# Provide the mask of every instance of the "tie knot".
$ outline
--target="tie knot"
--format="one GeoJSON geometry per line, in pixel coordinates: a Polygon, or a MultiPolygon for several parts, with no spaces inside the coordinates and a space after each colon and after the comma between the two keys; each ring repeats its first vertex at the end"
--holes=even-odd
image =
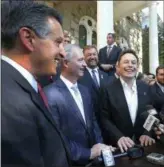
{"type": "Polygon", "coordinates": [[[77,85],[73,85],[71,88],[72,90],[77,91],[78,89],[77,85]]]}
{"type": "Polygon", "coordinates": [[[92,73],[96,73],[96,70],[94,69],[92,69],[92,73]]]}

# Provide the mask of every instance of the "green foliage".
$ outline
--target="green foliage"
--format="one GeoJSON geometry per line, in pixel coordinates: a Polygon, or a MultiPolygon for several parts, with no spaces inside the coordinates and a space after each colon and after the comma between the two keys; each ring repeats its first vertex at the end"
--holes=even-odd
{"type": "MultiPolygon", "coordinates": [[[[149,29],[150,28],[146,27],[142,30],[142,42],[143,58],[143,72],[148,72],[149,70],[149,29]]],[[[164,64],[164,23],[160,22],[158,25],[158,37],[159,53],[159,62],[161,65],[164,64]]]]}

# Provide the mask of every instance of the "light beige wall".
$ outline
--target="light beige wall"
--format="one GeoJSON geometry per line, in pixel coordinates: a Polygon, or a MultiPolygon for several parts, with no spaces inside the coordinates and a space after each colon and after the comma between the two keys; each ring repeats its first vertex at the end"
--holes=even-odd
{"type": "Polygon", "coordinates": [[[55,8],[63,15],[63,29],[67,30],[67,31],[71,32],[72,36],[74,37],[77,44],[78,44],[79,33],[79,22],[82,17],[87,15],[88,16],[92,17],[95,21],[96,20],[96,16],[97,6],[96,2],[92,1],[61,1],[63,2],[56,5],[55,4],[55,8]]]}

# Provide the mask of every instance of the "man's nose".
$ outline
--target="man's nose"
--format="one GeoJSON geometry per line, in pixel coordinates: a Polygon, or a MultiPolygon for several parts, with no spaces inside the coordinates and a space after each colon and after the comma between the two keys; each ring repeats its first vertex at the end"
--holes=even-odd
{"type": "Polygon", "coordinates": [[[86,67],[87,65],[84,59],[83,61],[83,66],[86,67]]]}
{"type": "Polygon", "coordinates": [[[60,51],[59,53],[62,58],[64,58],[66,55],[66,53],[64,49],[63,43],[61,44],[60,45],[60,49],[59,47],[60,51]]]}

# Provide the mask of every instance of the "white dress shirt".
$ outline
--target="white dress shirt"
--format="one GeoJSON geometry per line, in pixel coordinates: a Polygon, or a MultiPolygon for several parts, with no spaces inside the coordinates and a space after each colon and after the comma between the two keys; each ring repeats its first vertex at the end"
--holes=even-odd
{"type": "Polygon", "coordinates": [[[67,79],[61,75],[60,74],[60,79],[64,82],[72,96],[78,107],[80,111],[85,123],[86,123],[85,115],[84,110],[83,102],[80,91],[79,92],[77,83],[74,84],[72,83],[67,79]],[[77,88],[78,96],[73,89],[75,87],[77,88]]]}
{"type": "Polygon", "coordinates": [[[93,69],[92,69],[88,67],[86,67],[92,78],[93,78],[92,70],[95,70],[95,74],[99,85],[100,85],[100,80],[99,76],[98,67],[97,67],[93,69]]]}
{"type": "Polygon", "coordinates": [[[163,93],[164,93],[164,86],[157,82],[157,84],[163,93]]]}
{"type": "Polygon", "coordinates": [[[136,118],[138,107],[138,95],[137,91],[136,80],[134,82],[132,86],[132,88],[130,88],[126,82],[120,77],[120,79],[123,89],[126,99],[127,104],[129,109],[130,116],[133,124],[134,125],[136,118]]]}
{"type": "Polygon", "coordinates": [[[34,89],[37,93],[38,91],[38,89],[37,82],[32,74],[20,65],[11,59],[3,55],[1,57],[2,61],[3,60],[15,68],[28,82],[34,89]]]}

